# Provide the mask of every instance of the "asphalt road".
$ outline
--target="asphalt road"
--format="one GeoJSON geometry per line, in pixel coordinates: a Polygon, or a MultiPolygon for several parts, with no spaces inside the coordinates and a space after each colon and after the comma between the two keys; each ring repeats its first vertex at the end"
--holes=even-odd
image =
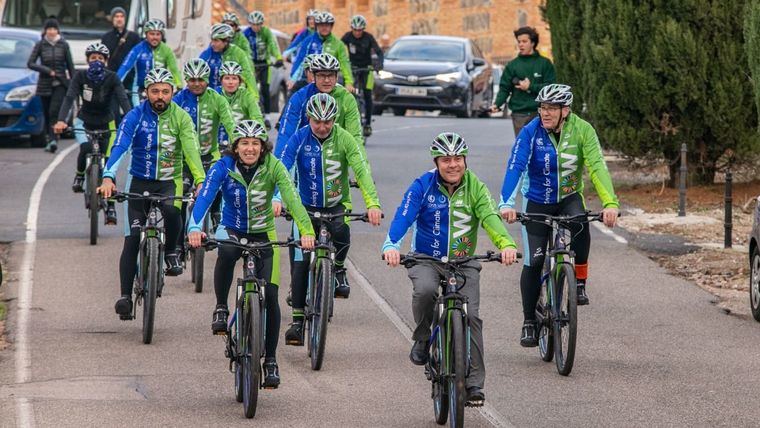
{"type": "MultiPolygon", "coordinates": [[[[710,296],[693,285],[669,275],[638,251],[594,229],[589,284],[592,305],[579,308],[579,337],[575,366],[570,377],[559,377],[553,364],[542,363],[536,349],[520,348],[518,341],[522,322],[519,286],[520,267],[484,266],[481,282],[481,315],[485,323],[487,412],[467,409],[467,426],[673,426],[757,425],[754,399],[760,362],[757,358],[760,333],[756,323],[723,314],[710,303],[710,296]]],[[[112,309],[118,293],[117,265],[122,243],[121,227],[104,229],[98,246],[88,246],[86,216],[81,197],[69,191],[76,155],[72,152],[53,172],[42,193],[33,268],[33,290],[28,339],[31,361],[29,382],[16,382],[15,345],[0,352],[0,426],[15,426],[19,421],[19,401],[37,426],[196,426],[249,424],[233,396],[233,379],[223,355],[223,341],[210,334],[210,316],[215,303],[210,286],[214,263],[206,262],[207,287],[201,295],[194,293],[188,274],[168,280],[158,306],[154,344],[142,345],[139,322],[120,322],[112,309]]],[[[336,316],[330,327],[325,364],[321,372],[310,371],[305,348],[286,347],[282,339],[277,353],[283,383],[277,391],[261,391],[255,423],[270,426],[434,426],[428,383],[420,369],[409,362],[408,326],[412,325],[410,283],[403,268],[390,269],[379,260],[379,250],[390,220],[409,182],[432,166],[428,153],[429,140],[441,130],[458,130],[470,144],[468,164],[497,196],[513,134],[509,120],[385,116],[378,118],[367,149],[387,219],[380,229],[356,223],[352,226],[351,270],[352,298],[336,302],[336,316]]],[[[17,295],[29,198],[36,179],[53,157],[37,149],[0,147],[0,241],[11,241],[10,282],[2,288],[11,309],[7,339],[17,341],[17,295]]],[[[280,294],[285,332],[289,318],[284,287],[280,294]]],[[[493,248],[481,233],[479,250],[493,248]]],[[[282,261],[283,283],[287,284],[287,261],[282,261]]],[[[518,227],[508,229],[520,240],[518,227]]]]}

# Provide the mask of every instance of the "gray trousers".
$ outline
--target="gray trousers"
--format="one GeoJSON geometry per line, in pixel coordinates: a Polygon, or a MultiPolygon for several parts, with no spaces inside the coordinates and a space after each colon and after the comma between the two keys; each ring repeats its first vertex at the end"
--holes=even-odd
{"type": "MultiPolygon", "coordinates": [[[[431,266],[422,264],[414,266],[408,270],[408,275],[413,285],[413,294],[412,307],[414,319],[417,325],[413,333],[413,340],[429,340],[431,333],[431,326],[434,316],[436,300],[439,294],[441,275],[431,266]]],[[[475,387],[483,388],[485,379],[485,370],[483,356],[482,320],[479,316],[479,276],[481,268],[480,263],[473,261],[461,267],[466,279],[466,284],[459,292],[468,298],[468,315],[471,332],[471,372],[466,381],[466,388],[475,387]]]]}
{"type": "Polygon", "coordinates": [[[515,138],[518,136],[521,129],[537,116],[536,112],[527,114],[523,113],[511,113],[511,119],[512,119],[515,138]]]}

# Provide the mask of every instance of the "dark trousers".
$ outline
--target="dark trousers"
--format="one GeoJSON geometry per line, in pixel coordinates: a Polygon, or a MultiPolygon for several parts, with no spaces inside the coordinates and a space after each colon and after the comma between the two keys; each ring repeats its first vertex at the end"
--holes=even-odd
{"type": "Polygon", "coordinates": [[[259,85],[259,90],[261,109],[264,114],[270,113],[271,107],[269,85],[269,67],[266,62],[255,62],[256,78],[259,85]]]}
{"type": "Polygon", "coordinates": [[[523,127],[526,125],[537,116],[536,112],[532,113],[527,113],[529,114],[521,113],[512,113],[511,115],[515,137],[516,139],[523,127]]]}
{"type": "Polygon", "coordinates": [[[53,131],[53,126],[57,120],[67,88],[61,84],[52,88],[52,92],[50,95],[40,96],[45,120],[45,125],[47,129],[48,137],[49,141],[58,140],[57,136],[53,131]]]}

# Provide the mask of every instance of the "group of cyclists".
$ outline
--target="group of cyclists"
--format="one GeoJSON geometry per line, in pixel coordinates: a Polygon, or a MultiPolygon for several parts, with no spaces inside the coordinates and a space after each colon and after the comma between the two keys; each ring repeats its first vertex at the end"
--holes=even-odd
{"type": "MultiPolygon", "coordinates": [[[[77,73],[59,117],[64,120],[75,98],[82,99],[76,127],[116,130],[98,191],[108,200],[116,191],[116,177],[122,160],[129,154],[129,172],[123,187],[126,192],[180,196],[191,190],[196,200],[184,225],[181,201],[167,202],[162,208],[165,233],[165,275],[176,276],[184,272],[181,250],[186,238],[192,248],[202,246],[204,217],[217,214],[216,238],[261,242],[276,241],[275,220],[285,208],[293,218],[291,237],[301,244],[289,251],[291,271],[292,322],[284,337],[287,345],[303,346],[308,263],[304,253],[314,249],[316,224],[309,213],[339,214],[352,211],[349,168],[357,180],[370,225],[380,226],[383,215],[364,144],[369,122],[363,123],[353,91],[355,81],[371,89],[371,50],[382,60],[382,54],[361,16],[351,18],[352,31],[340,40],[331,34],[335,19],[329,12],[309,12],[306,26],[285,53],[295,58],[291,78],[293,92],[280,118],[276,147],[271,140],[265,118],[269,103],[264,100],[268,65],[281,63],[283,58],[264,23],[264,14],[256,10],[249,15],[250,27],[241,31],[236,14],[225,13],[222,22],[211,27],[209,48],[187,62],[180,71],[171,50],[162,41],[164,26],[158,19],[145,23],[145,39],[133,47],[116,73],[107,68],[109,48],[97,42],[86,49],[89,69],[77,73]],[[130,92],[145,98],[132,108],[121,80],[134,68],[136,77],[130,92]],[[106,106],[116,96],[124,114],[116,128],[114,113],[106,106]],[[363,67],[363,77],[354,80],[352,65],[363,67]]],[[[390,267],[400,265],[402,239],[412,227],[411,251],[438,258],[472,256],[477,245],[478,226],[482,226],[500,253],[503,266],[517,261],[517,246],[502,221],[516,222],[515,198],[520,182],[524,211],[557,215],[584,212],[582,171],[587,168],[602,202],[605,225],[614,226],[619,206],[594,128],[571,111],[573,96],[569,86],[551,83],[538,92],[539,116],[520,131],[509,158],[498,208],[486,186],[467,166],[468,143],[456,132],[441,132],[429,146],[434,167],[413,180],[396,211],[381,251],[390,267]]],[[[534,223],[523,227],[524,265],[520,282],[525,318],[520,339],[521,346],[537,346],[535,312],[549,227],[534,223]]],[[[280,253],[276,247],[258,254],[258,276],[266,281],[264,387],[276,388],[280,382],[276,353],[282,318],[277,297],[280,283],[280,253]]],[[[414,365],[427,364],[430,334],[440,272],[421,264],[408,270],[413,287],[414,343],[409,356],[414,365]]],[[[135,279],[141,227],[147,215],[148,202],[128,201],[124,244],[119,264],[120,294],[114,309],[122,319],[132,319],[132,286],[135,279]]],[[[468,284],[461,292],[469,298],[472,361],[467,383],[468,401],[473,405],[483,405],[485,376],[482,324],[479,314],[479,262],[470,262],[462,268],[468,284]]],[[[214,271],[215,307],[212,314],[212,333],[225,334],[229,314],[228,295],[241,249],[220,247],[214,271]]],[[[351,290],[344,265],[351,242],[349,222],[335,219],[328,227],[336,247],[336,297],[348,298],[351,290]]],[[[576,254],[579,304],[589,304],[586,289],[590,235],[588,226],[575,231],[572,246],[576,254]]],[[[89,147],[82,143],[73,190],[81,191],[80,171],[89,147]]],[[[116,224],[116,210],[109,204],[107,222],[116,224]]],[[[55,127],[60,131],[67,125],[61,120],[55,127]]]]}

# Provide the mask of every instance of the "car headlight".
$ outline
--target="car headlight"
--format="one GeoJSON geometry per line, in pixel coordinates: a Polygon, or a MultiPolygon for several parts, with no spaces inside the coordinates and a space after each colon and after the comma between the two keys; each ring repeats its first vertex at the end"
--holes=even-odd
{"type": "Polygon", "coordinates": [[[381,70],[377,72],[378,77],[381,79],[385,80],[393,78],[393,74],[390,72],[383,70],[381,70]]]}
{"type": "Polygon", "coordinates": [[[450,72],[452,73],[437,74],[435,79],[441,81],[445,82],[449,82],[449,83],[458,81],[462,76],[462,72],[450,72]]]}
{"type": "Polygon", "coordinates": [[[36,85],[27,85],[12,89],[5,97],[5,101],[27,101],[31,99],[35,95],[36,91],[36,85]]]}

